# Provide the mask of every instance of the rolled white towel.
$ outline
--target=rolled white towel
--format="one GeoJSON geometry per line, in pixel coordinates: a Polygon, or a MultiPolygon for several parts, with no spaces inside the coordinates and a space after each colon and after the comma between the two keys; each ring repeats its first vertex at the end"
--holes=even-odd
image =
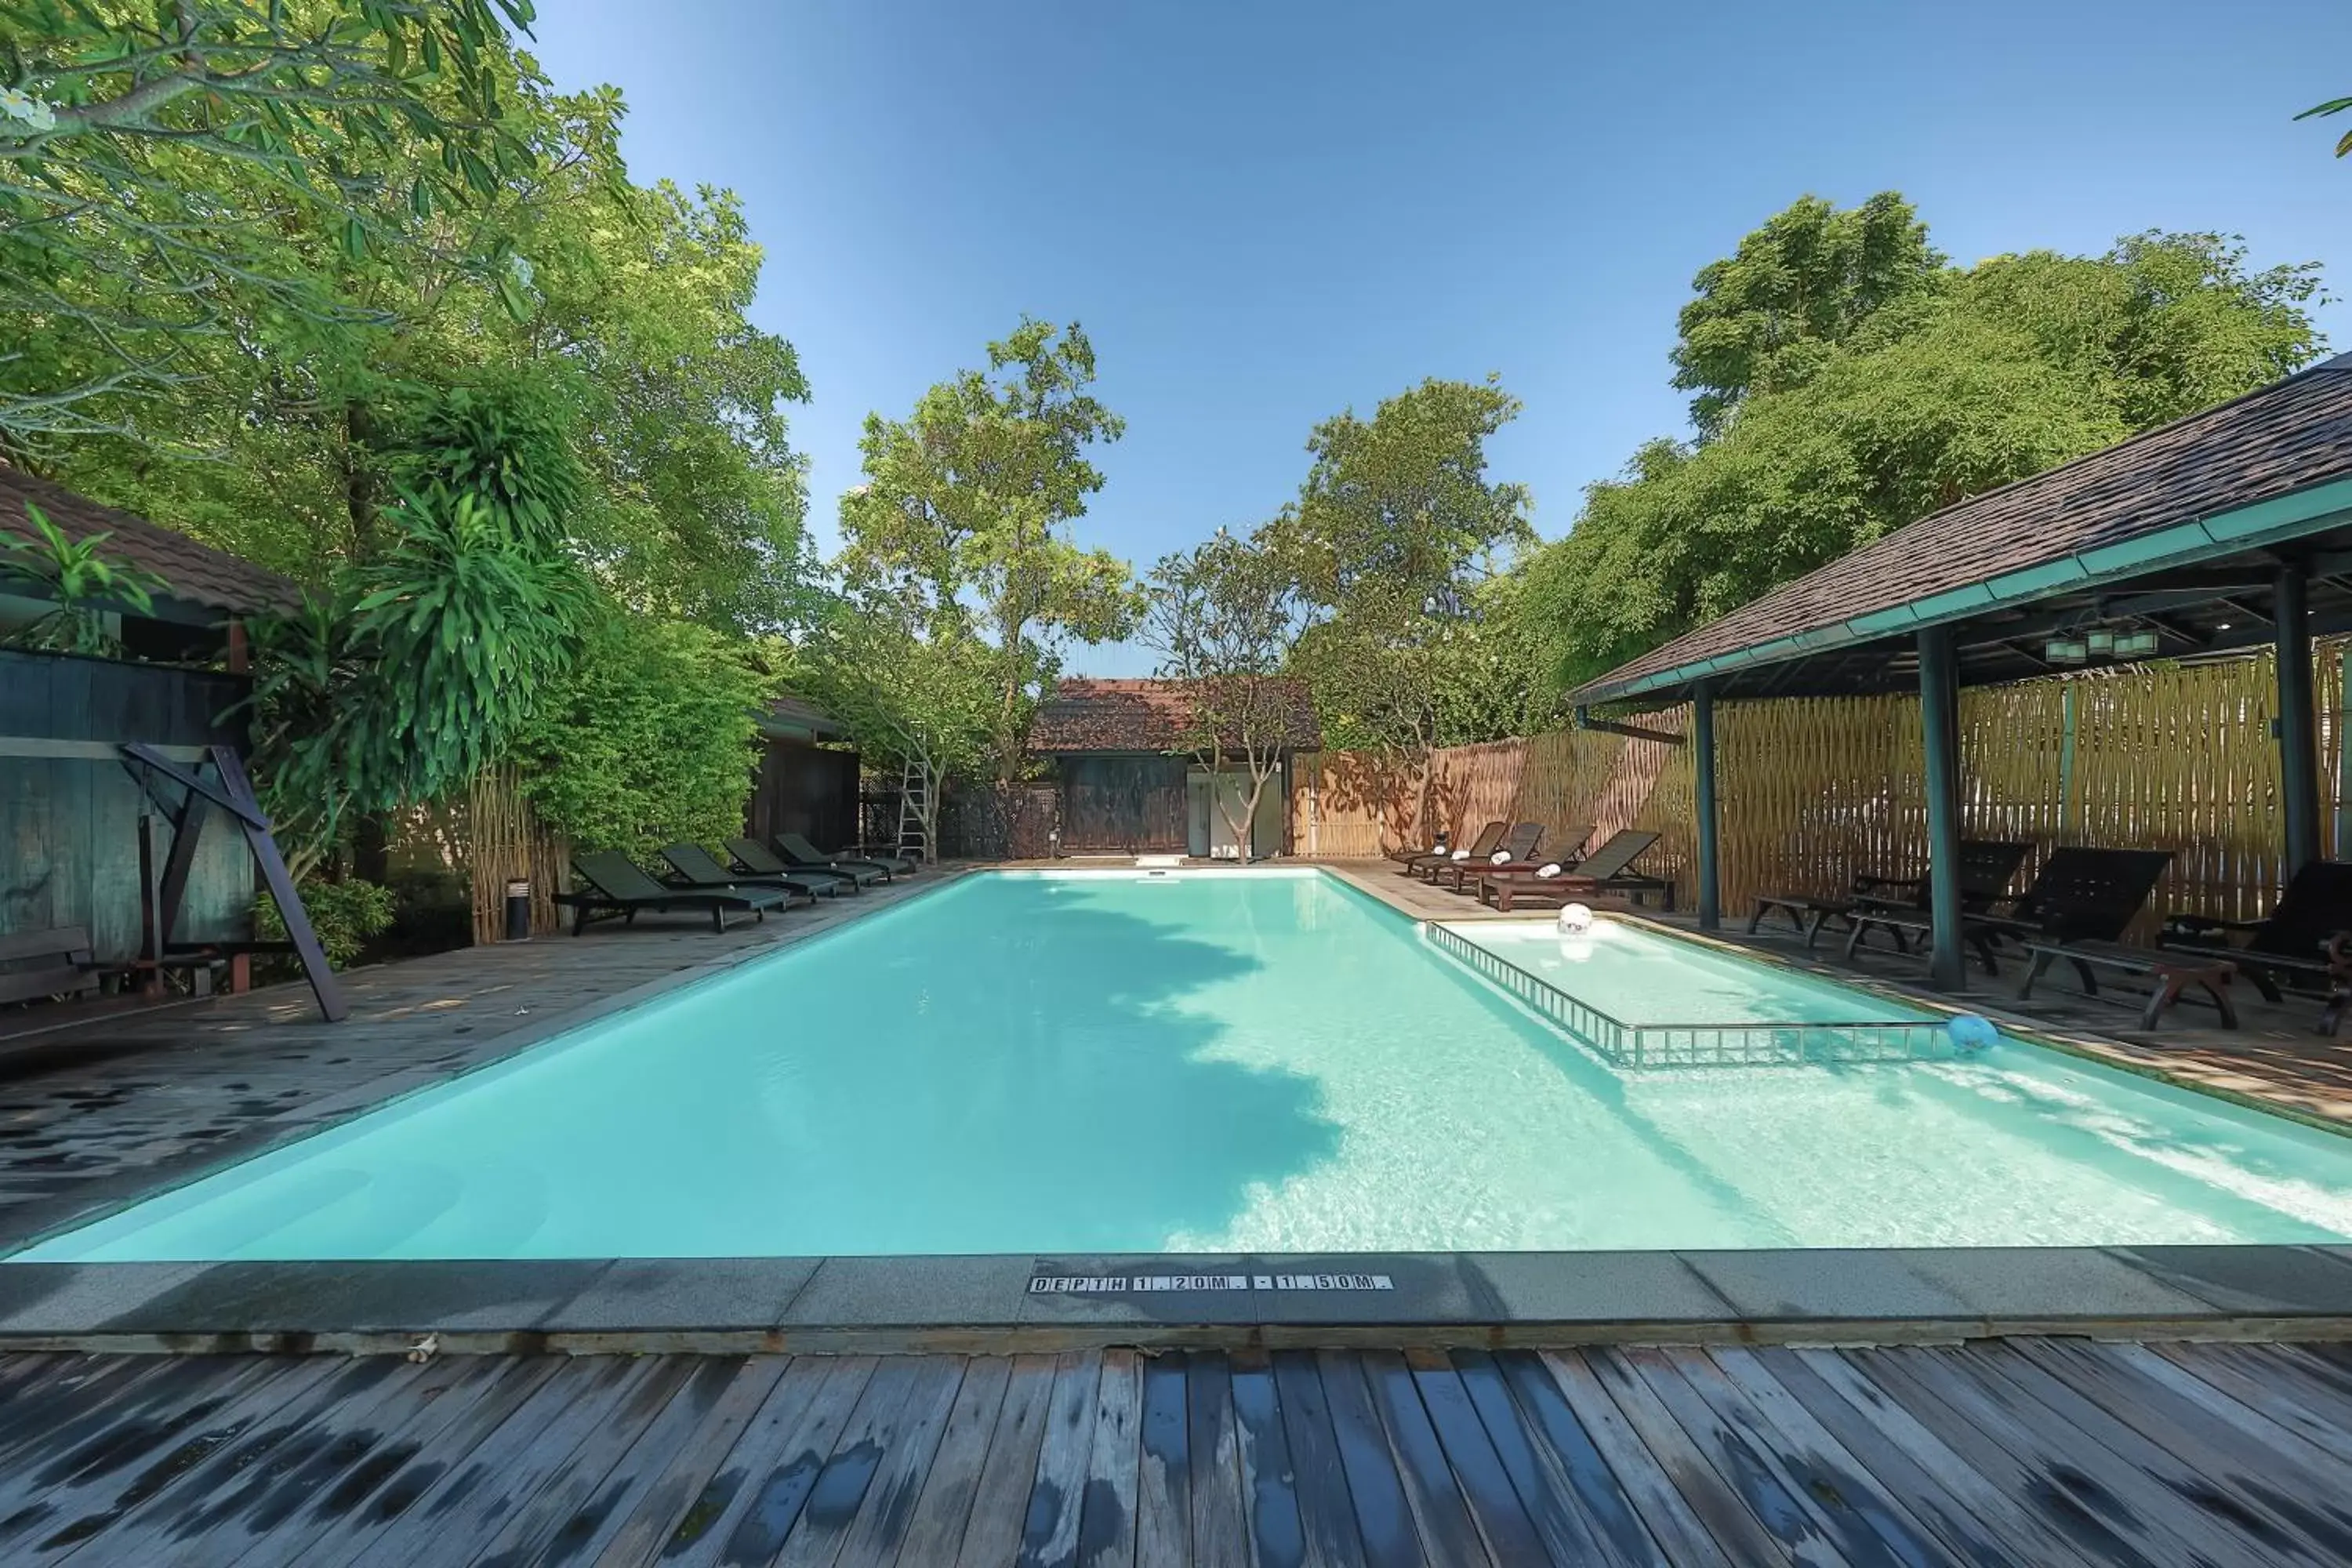
{"type": "Polygon", "coordinates": [[[1451,858],[1455,861],[1464,861],[1469,858],[1470,852],[1467,848],[1458,848],[1451,852],[1451,858]]]}
{"type": "Polygon", "coordinates": [[[1539,878],[1549,879],[1559,875],[1563,868],[1559,862],[1549,862],[1538,868],[1537,874],[1539,878]]]}
{"type": "Polygon", "coordinates": [[[1508,863],[1513,858],[1511,852],[1505,850],[1497,850],[1490,856],[1490,863],[1499,865],[1508,863]]]}

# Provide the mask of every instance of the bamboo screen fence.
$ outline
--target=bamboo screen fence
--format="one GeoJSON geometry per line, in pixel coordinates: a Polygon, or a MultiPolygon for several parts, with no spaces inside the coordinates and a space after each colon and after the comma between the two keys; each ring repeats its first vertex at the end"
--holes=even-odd
{"type": "MultiPolygon", "coordinates": [[[[2156,901],[2161,908],[2248,919],[2265,913],[2281,883],[2281,826],[2273,667],[2267,655],[2194,666],[2152,665],[1962,691],[1959,720],[1963,836],[2029,841],[2039,851],[2057,843],[2172,847],[2177,857],[2156,901]]],[[[1923,769],[1916,698],[1876,697],[1722,703],[1717,718],[1722,892],[1727,914],[1743,915],[1761,891],[1837,893],[1858,873],[1916,874],[1927,858],[1923,769]]],[[[1685,904],[1694,897],[1691,759],[1680,744],[1580,731],[1439,751],[1428,768],[1427,814],[1459,843],[1491,818],[1543,822],[1553,842],[1571,825],[1656,829],[1663,836],[1644,868],[1680,881],[1685,904]]],[[[1293,828],[1297,853],[1321,858],[1370,858],[1399,844],[1423,844],[1419,771],[1348,752],[1298,758],[1293,828]]],[[[2315,657],[2324,847],[2352,849],[2345,786],[2344,664],[2350,643],[2329,643],[2315,657]]],[[[1640,727],[1681,734],[1688,723],[1686,708],[1640,718],[1640,727]]]]}
{"type": "Polygon", "coordinates": [[[478,944],[503,940],[505,888],[509,879],[528,879],[531,887],[531,931],[536,936],[561,930],[562,915],[552,896],[562,889],[568,854],[563,842],[540,826],[529,802],[520,793],[511,766],[489,769],[476,778],[466,803],[462,837],[471,887],[474,940],[478,944]]]}

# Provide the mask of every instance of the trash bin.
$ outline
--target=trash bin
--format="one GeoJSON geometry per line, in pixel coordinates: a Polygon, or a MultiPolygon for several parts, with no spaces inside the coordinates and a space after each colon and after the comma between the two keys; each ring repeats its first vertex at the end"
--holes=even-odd
{"type": "Polygon", "coordinates": [[[513,879],[506,882],[505,916],[505,940],[511,942],[528,941],[530,935],[531,921],[530,902],[530,883],[526,879],[513,879]]]}

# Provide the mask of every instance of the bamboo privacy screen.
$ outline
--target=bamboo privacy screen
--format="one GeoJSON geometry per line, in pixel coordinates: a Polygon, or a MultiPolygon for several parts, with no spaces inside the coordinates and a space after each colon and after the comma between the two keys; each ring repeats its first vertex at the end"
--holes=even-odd
{"type": "MultiPolygon", "coordinates": [[[[2244,919],[2264,913],[2280,888],[2282,850],[2273,668],[2268,655],[2197,666],[2149,665],[1961,692],[1959,717],[1963,836],[2025,841],[2041,852],[2055,843],[2173,848],[2177,858],[2157,898],[2160,907],[2244,919]]],[[[1906,696],[1724,702],[1717,716],[1722,890],[1726,913],[1744,912],[1761,891],[1837,893],[1860,871],[1911,875],[1925,868],[1927,837],[1917,700],[1906,696]]],[[[1693,897],[1692,769],[1685,748],[1595,731],[1443,750],[1430,759],[1430,816],[1457,839],[1493,817],[1545,822],[1554,837],[1570,822],[1595,821],[1601,835],[1630,825],[1662,833],[1644,868],[1675,878],[1693,897]]],[[[1299,758],[1293,839],[1301,853],[1329,858],[1369,858],[1400,844],[1427,842],[1416,825],[1419,774],[1347,753],[1299,758]]],[[[2315,655],[2324,847],[2352,847],[2345,789],[2344,658],[2348,643],[2325,644],[2315,655]]],[[[1640,718],[1641,728],[1684,732],[1686,708],[1640,718]]]]}
{"type": "Polygon", "coordinates": [[[474,941],[478,944],[503,940],[506,883],[510,879],[528,879],[531,888],[531,930],[535,936],[561,929],[561,913],[553,901],[569,856],[566,845],[540,826],[528,800],[520,794],[515,771],[510,766],[489,769],[476,778],[467,798],[465,830],[472,896],[474,941]]]}

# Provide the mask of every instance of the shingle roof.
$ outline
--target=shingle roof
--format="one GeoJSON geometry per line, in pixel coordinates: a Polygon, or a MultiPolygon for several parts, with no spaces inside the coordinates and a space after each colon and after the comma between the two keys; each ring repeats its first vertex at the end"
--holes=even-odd
{"type": "MultiPolygon", "coordinates": [[[[1173,680],[1070,679],[1058,682],[1051,697],[1041,705],[1028,742],[1031,752],[1043,754],[1101,752],[1173,752],[1189,748],[1192,711],[1188,683],[1173,680]]],[[[1284,680],[1277,683],[1288,705],[1286,744],[1296,750],[1316,750],[1323,743],[1309,689],[1304,681],[1284,680]]]]}
{"type": "Polygon", "coordinates": [[[236,613],[298,608],[303,601],[300,588],[292,581],[136,516],[105,507],[55,484],[6,467],[0,467],[0,531],[28,538],[34,533],[26,514],[26,502],[38,506],[48,521],[68,538],[79,541],[101,532],[110,535],[101,552],[154,573],[167,583],[166,595],[182,602],[236,613]]]}
{"type": "Polygon", "coordinates": [[[1579,701],[1602,701],[1645,679],[1682,667],[1883,611],[2286,495],[2352,474],[2352,353],[2234,400],[1923,517],[1580,687],[1570,695],[1579,701]]]}
{"type": "Polygon", "coordinates": [[[827,711],[814,702],[792,693],[785,693],[774,698],[761,720],[761,730],[771,733],[807,732],[820,739],[836,738],[845,733],[842,725],[827,711]]]}

